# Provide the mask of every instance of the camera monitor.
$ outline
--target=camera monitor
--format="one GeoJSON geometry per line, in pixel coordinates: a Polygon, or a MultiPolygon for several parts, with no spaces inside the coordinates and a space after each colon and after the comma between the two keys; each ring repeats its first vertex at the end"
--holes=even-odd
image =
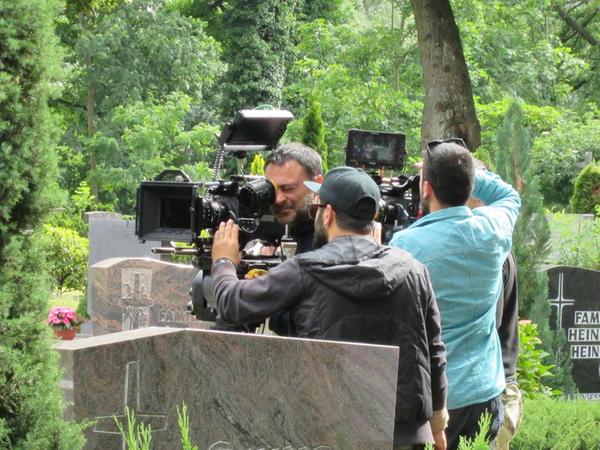
{"type": "Polygon", "coordinates": [[[405,144],[405,135],[401,133],[393,133],[352,129],[348,133],[348,137],[346,149],[346,165],[355,167],[399,170],[403,169],[406,157],[405,144]]]}
{"type": "Polygon", "coordinates": [[[287,125],[294,117],[292,113],[286,110],[263,110],[255,109],[253,110],[240,110],[236,115],[232,121],[227,124],[222,131],[219,140],[224,149],[233,152],[267,150],[274,149],[287,127],[287,125]]]}

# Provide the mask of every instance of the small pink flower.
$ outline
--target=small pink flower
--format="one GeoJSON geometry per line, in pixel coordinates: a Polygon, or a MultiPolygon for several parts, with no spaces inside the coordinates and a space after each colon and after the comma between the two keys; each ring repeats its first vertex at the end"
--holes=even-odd
{"type": "Polygon", "coordinates": [[[72,308],[64,307],[54,307],[49,311],[47,322],[53,326],[70,328],[77,325],[78,323],[77,317],[75,312],[72,308]]]}

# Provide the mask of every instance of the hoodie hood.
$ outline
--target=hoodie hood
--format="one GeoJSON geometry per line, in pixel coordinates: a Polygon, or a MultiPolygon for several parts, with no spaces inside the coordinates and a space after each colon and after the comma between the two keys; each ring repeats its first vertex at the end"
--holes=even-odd
{"type": "Polygon", "coordinates": [[[298,256],[298,262],[305,270],[319,282],[324,284],[344,297],[357,301],[374,301],[378,298],[386,298],[403,284],[414,265],[409,254],[401,249],[378,245],[371,237],[356,236],[343,236],[335,239],[319,249],[298,256]]]}

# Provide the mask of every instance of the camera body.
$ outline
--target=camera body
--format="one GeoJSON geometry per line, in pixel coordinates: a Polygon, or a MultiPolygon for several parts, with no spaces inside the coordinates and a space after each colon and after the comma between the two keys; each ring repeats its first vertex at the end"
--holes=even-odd
{"type": "MultiPolygon", "coordinates": [[[[215,180],[205,183],[192,181],[182,170],[165,170],[154,180],[141,182],[137,193],[136,234],[141,241],[160,241],[170,245],[152,249],[156,253],[192,256],[194,265],[201,270],[192,287],[192,304],[191,311],[198,319],[216,321],[216,309],[210,280],[212,237],[221,222],[231,219],[240,227],[240,252],[248,242],[257,239],[272,246],[277,246],[285,231],[271,212],[271,207],[275,200],[276,189],[272,182],[263,176],[232,175],[229,179],[218,179],[225,155],[241,159],[249,152],[274,149],[293,115],[286,110],[243,110],[238,112],[233,120],[225,125],[219,138],[220,146],[216,155],[214,168],[215,180]],[[193,247],[174,246],[176,242],[192,243],[193,247]]],[[[282,262],[280,256],[246,255],[242,254],[242,261],[238,268],[238,274],[241,278],[251,269],[267,269],[282,262]]]]}
{"type": "MultiPolygon", "coordinates": [[[[267,178],[259,176],[232,176],[230,180],[220,180],[206,183],[194,182],[181,170],[165,170],[155,180],[142,182],[138,190],[136,224],[136,234],[140,240],[179,242],[195,244],[194,263],[201,269],[211,268],[210,256],[212,243],[212,233],[216,230],[220,223],[231,219],[239,225],[241,232],[240,242],[242,246],[252,239],[259,238],[275,245],[278,238],[283,235],[283,228],[269,211],[275,199],[275,187],[267,178]],[[166,180],[167,176],[175,177],[175,180],[166,180]]],[[[177,253],[175,250],[167,253],[177,253]]]]}
{"type": "Polygon", "coordinates": [[[371,175],[379,187],[381,195],[381,199],[376,220],[382,223],[382,243],[388,243],[394,232],[407,227],[419,217],[419,207],[420,203],[419,186],[420,179],[419,175],[410,176],[402,175],[395,177],[383,177],[384,170],[400,170],[404,168],[407,155],[405,148],[405,134],[397,133],[352,129],[348,133],[348,138],[346,148],[346,165],[361,168],[371,175]]]}

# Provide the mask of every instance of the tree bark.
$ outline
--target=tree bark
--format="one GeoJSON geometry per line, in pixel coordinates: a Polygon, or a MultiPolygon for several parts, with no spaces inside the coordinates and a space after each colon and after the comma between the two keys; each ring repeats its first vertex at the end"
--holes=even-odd
{"type": "Polygon", "coordinates": [[[463,52],[458,28],[455,21],[449,0],[411,0],[418,37],[418,42],[424,82],[425,96],[421,133],[421,141],[423,145],[430,140],[458,137],[464,139],[470,150],[474,151],[480,144],[480,125],[476,115],[470,78],[463,52]]]}
{"type": "MultiPolygon", "coordinates": [[[[87,133],[88,138],[92,138],[95,132],[94,113],[94,101],[95,89],[92,72],[92,56],[88,53],[84,59],[88,80],[86,96],[86,111],[87,133]]],[[[97,184],[93,181],[90,181],[90,187],[91,193],[96,203],[99,203],[99,192],[97,184]]],[[[90,149],[90,173],[93,173],[97,164],[96,155],[93,149],[90,149]]],[[[85,19],[84,14],[82,11],[79,15],[79,19],[80,31],[83,32],[85,28],[85,19]]]]}

